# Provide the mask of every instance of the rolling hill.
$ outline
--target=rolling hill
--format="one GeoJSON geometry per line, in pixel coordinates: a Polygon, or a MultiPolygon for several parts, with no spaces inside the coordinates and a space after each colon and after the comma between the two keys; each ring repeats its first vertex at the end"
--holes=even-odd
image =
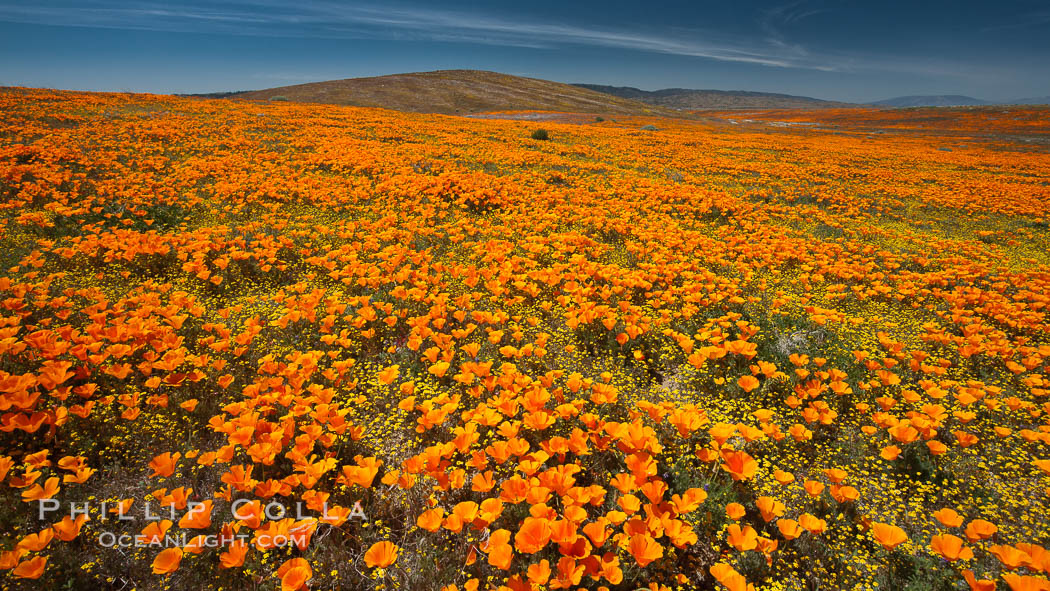
{"type": "Polygon", "coordinates": [[[668,115],[674,112],[641,102],[614,96],[567,84],[485,71],[467,70],[445,70],[328,81],[227,94],[226,98],[257,100],[283,100],[308,103],[322,103],[386,108],[410,112],[464,114],[494,111],[532,110],[604,114],[668,115]]]}
{"type": "Polygon", "coordinates": [[[627,99],[639,101],[666,108],[683,110],[754,108],[812,108],[854,106],[850,104],[807,97],[784,94],[746,91],[704,90],[673,88],[651,91],[647,91],[636,88],[585,84],[573,84],[575,86],[627,99]]]}

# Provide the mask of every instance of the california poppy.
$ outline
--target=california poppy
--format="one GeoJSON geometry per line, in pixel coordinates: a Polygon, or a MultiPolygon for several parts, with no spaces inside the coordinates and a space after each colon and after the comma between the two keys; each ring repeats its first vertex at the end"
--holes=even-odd
{"type": "Polygon", "coordinates": [[[630,538],[628,548],[630,552],[640,566],[644,567],[663,556],[663,546],[648,534],[636,534],[630,538]]]}
{"type": "Polygon", "coordinates": [[[887,550],[892,550],[909,539],[904,530],[891,524],[877,522],[872,524],[871,528],[871,532],[874,538],[887,550]]]}
{"type": "Polygon", "coordinates": [[[303,588],[312,577],[312,569],[307,561],[301,558],[293,558],[284,562],[278,569],[275,574],[281,579],[281,591],[298,591],[303,588]]]}
{"type": "Polygon", "coordinates": [[[382,541],[374,544],[368,549],[364,555],[364,559],[367,566],[373,568],[385,568],[391,565],[397,559],[398,547],[389,541],[382,541]]]}
{"type": "Polygon", "coordinates": [[[547,544],[550,539],[552,532],[549,521],[545,518],[526,517],[514,538],[514,544],[516,549],[520,552],[531,554],[538,552],[547,544]]]}
{"type": "Polygon", "coordinates": [[[178,569],[183,556],[183,550],[180,548],[167,548],[159,553],[152,562],[152,569],[154,574],[169,574],[178,569]]]}
{"type": "Polygon", "coordinates": [[[42,575],[48,561],[48,557],[44,556],[38,556],[18,563],[14,568],[12,573],[16,578],[33,579],[37,579],[42,575]]]}

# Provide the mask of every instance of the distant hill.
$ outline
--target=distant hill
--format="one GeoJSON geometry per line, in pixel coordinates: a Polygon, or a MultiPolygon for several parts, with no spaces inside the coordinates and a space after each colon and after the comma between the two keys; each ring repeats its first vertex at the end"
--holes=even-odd
{"type": "Polygon", "coordinates": [[[913,95],[911,96],[904,96],[868,103],[869,105],[901,108],[924,107],[986,106],[1007,105],[1050,105],[1050,96],[1025,98],[1002,101],[992,101],[961,95],[913,95]]]}
{"type": "Polygon", "coordinates": [[[1016,99],[1009,102],[1009,104],[1024,105],[1050,105],[1050,96],[1046,96],[1042,97],[1039,97],[1016,99]]]}
{"type": "Polygon", "coordinates": [[[702,90],[672,88],[653,91],[647,91],[631,87],[621,87],[590,84],[573,84],[575,86],[627,99],[639,101],[657,106],[682,110],[757,108],[810,108],[855,106],[855,105],[807,97],[784,94],[746,91],[702,90]]]}
{"type": "Polygon", "coordinates": [[[636,101],[613,96],[567,84],[485,71],[467,70],[446,70],[328,81],[227,94],[228,98],[256,100],[280,100],[386,108],[413,112],[463,114],[492,111],[533,110],[605,114],[670,115],[672,111],[636,101]]]}
{"type": "Polygon", "coordinates": [[[227,91],[223,92],[201,93],[176,93],[176,96],[196,97],[205,98],[212,98],[216,99],[221,98],[228,98],[237,96],[251,91],[227,91]]]}
{"type": "Polygon", "coordinates": [[[995,104],[988,101],[983,100],[961,95],[912,95],[910,96],[902,96],[869,103],[876,106],[897,107],[953,106],[977,106],[995,104]]]}

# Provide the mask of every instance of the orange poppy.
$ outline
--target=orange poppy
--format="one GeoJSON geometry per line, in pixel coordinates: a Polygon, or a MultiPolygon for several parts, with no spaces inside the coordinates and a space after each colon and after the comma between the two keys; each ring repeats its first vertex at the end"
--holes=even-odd
{"type": "Polygon", "coordinates": [[[754,550],[757,546],[757,532],[749,526],[745,526],[742,528],[736,524],[730,524],[727,529],[727,538],[730,544],[739,551],[743,551],[754,550]]]}
{"type": "Polygon", "coordinates": [[[162,574],[166,575],[171,573],[178,569],[183,556],[183,550],[180,548],[168,548],[160,552],[153,561],[152,568],[154,574],[162,574]]]}
{"type": "Polygon", "coordinates": [[[528,554],[532,554],[537,552],[543,548],[549,541],[553,532],[552,531],[549,520],[545,518],[526,517],[514,538],[514,546],[520,552],[528,554]]]}
{"type": "Polygon", "coordinates": [[[933,515],[940,523],[946,527],[954,528],[961,526],[964,520],[957,512],[949,508],[943,508],[933,513],[933,515]]]}
{"type": "Polygon", "coordinates": [[[757,470],[758,466],[757,462],[749,455],[746,452],[733,450],[722,450],[721,454],[725,463],[721,464],[722,468],[729,472],[734,480],[744,480],[752,478],[757,470]]]}
{"type": "Polygon", "coordinates": [[[786,509],[785,505],[781,502],[769,496],[761,496],[756,499],[756,504],[764,521],[768,523],[774,519],[783,515],[786,509]]]}
{"type": "Polygon", "coordinates": [[[989,538],[995,535],[998,531],[998,527],[992,523],[982,519],[973,519],[965,528],[965,534],[969,541],[973,542],[989,538]]]}
{"type": "Polygon", "coordinates": [[[150,461],[149,466],[153,471],[150,477],[170,477],[174,472],[175,467],[182,454],[178,453],[173,454],[169,452],[156,456],[150,461]]]}
{"type": "Polygon", "coordinates": [[[808,513],[803,513],[798,520],[799,525],[806,530],[815,535],[823,534],[827,527],[827,522],[808,513]]]}
{"type": "Polygon", "coordinates": [[[510,543],[510,532],[505,529],[499,529],[492,532],[489,537],[487,544],[488,560],[489,564],[503,570],[508,570],[512,561],[514,551],[510,543]]]}
{"type": "Polygon", "coordinates": [[[737,520],[741,519],[745,515],[746,511],[744,506],[738,503],[733,502],[726,505],[726,514],[730,519],[737,520]]]}
{"type": "Polygon", "coordinates": [[[312,569],[307,561],[302,558],[293,558],[284,562],[278,569],[275,574],[281,581],[281,591],[298,591],[306,586],[307,582],[312,578],[312,569]]]}
{"type": "Polygon", "coordinates": [[[962,539],[950,534],[941,534],[932,536],[930,543],[930,547],[936,552],[946,559],[951,561],[960,560],[969,560],[973,558],[973,552],[968,548],[964,546],[962,539]]]}
{"type": "Polygon", "coordinates": [[[11,573],[17,578],[30,579],[38,579],[43,573],[49,557],[43,556],[38,556],[18,563],[11,573]]]}
{"type": "Polygon", "coordinates": [[[371,568],[386,568],[395,562],[397,558],[398,548],[396,545],[388,541],[374,543],[364,554],[364,559],[367,566],[371,568]]]}
{"type": "Polygon", "coordinates": [[[632,535],[628,545],[628,549],[639,565],[643,567],[662,557],[664,553],[662,545],[646,533],[632,535]]]}
{"type": "Polygon", "coordinates": [[[777,527],[786,540],[791,540],[795,539],[802,534],[803,530],[797,521],[789,519],[781,519],[777,521],[777,527]]]}
{"type": "Polygon", "coordinates": [[[876,522],[872,524],[870,531],[874,538],[887,550],[892,550],[901,544],[908,540],[908,538],[904,530],[891,524],[876,522]]]}

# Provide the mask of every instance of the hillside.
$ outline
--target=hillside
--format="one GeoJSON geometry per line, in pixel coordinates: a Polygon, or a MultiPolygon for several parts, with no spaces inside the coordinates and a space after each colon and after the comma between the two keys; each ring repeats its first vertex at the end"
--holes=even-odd
{"type": "Polygon", "coordinates": [[[588,84],[574,84],[574,86],[603,93],[622,98],[644,102],[656,106],[680,110],[756,108],[812,108],[849,106],[849,104],[807,97],[784,94],[746,91],[700,90],[673,88],[651,91],[647,91],[631,87],[623,87],[588,84]]]}
{"type": "Polygon", "coordinates": [[[887,99],[870,103],[872,105],[890,107],[914,107],[937,106],[977,106],[994,104],[984,100],[962,95],[911,95],[887,99]]]}
{"type": "Polygon", "coordinates": [[[720,123],[716,112],[693,118],[621,117],[558,127],[542,142],[522,122],[310,104],[0,88],[0,433],[0,588],[12,591],[131,588],[403,591],[472,588],[747,589],[967,589],[959,562],[975,565],[1000,591],[1045,589],[1032,564],[1047,566],[1050,525],[1050,385],[1050,146],[1038,142],[1050,126],[1050,110],[1032,108],[751,110],[737,125],[720,123]],[[781,125],[810,119],[835,125],[781,125]]]}
{"type": "Polygon", "coordinates": [[[650,105],[566,84],[485,71],[467,70],[445,70],[311,83],[238,93],[229,96],[237,99],[270,100],[278,96],[294,102],[335,104],[386,108],[409,112],[462,114],[493,111],[530,110],[612,114],[672,114],[666,109],[655,109],[650,105]]]}

